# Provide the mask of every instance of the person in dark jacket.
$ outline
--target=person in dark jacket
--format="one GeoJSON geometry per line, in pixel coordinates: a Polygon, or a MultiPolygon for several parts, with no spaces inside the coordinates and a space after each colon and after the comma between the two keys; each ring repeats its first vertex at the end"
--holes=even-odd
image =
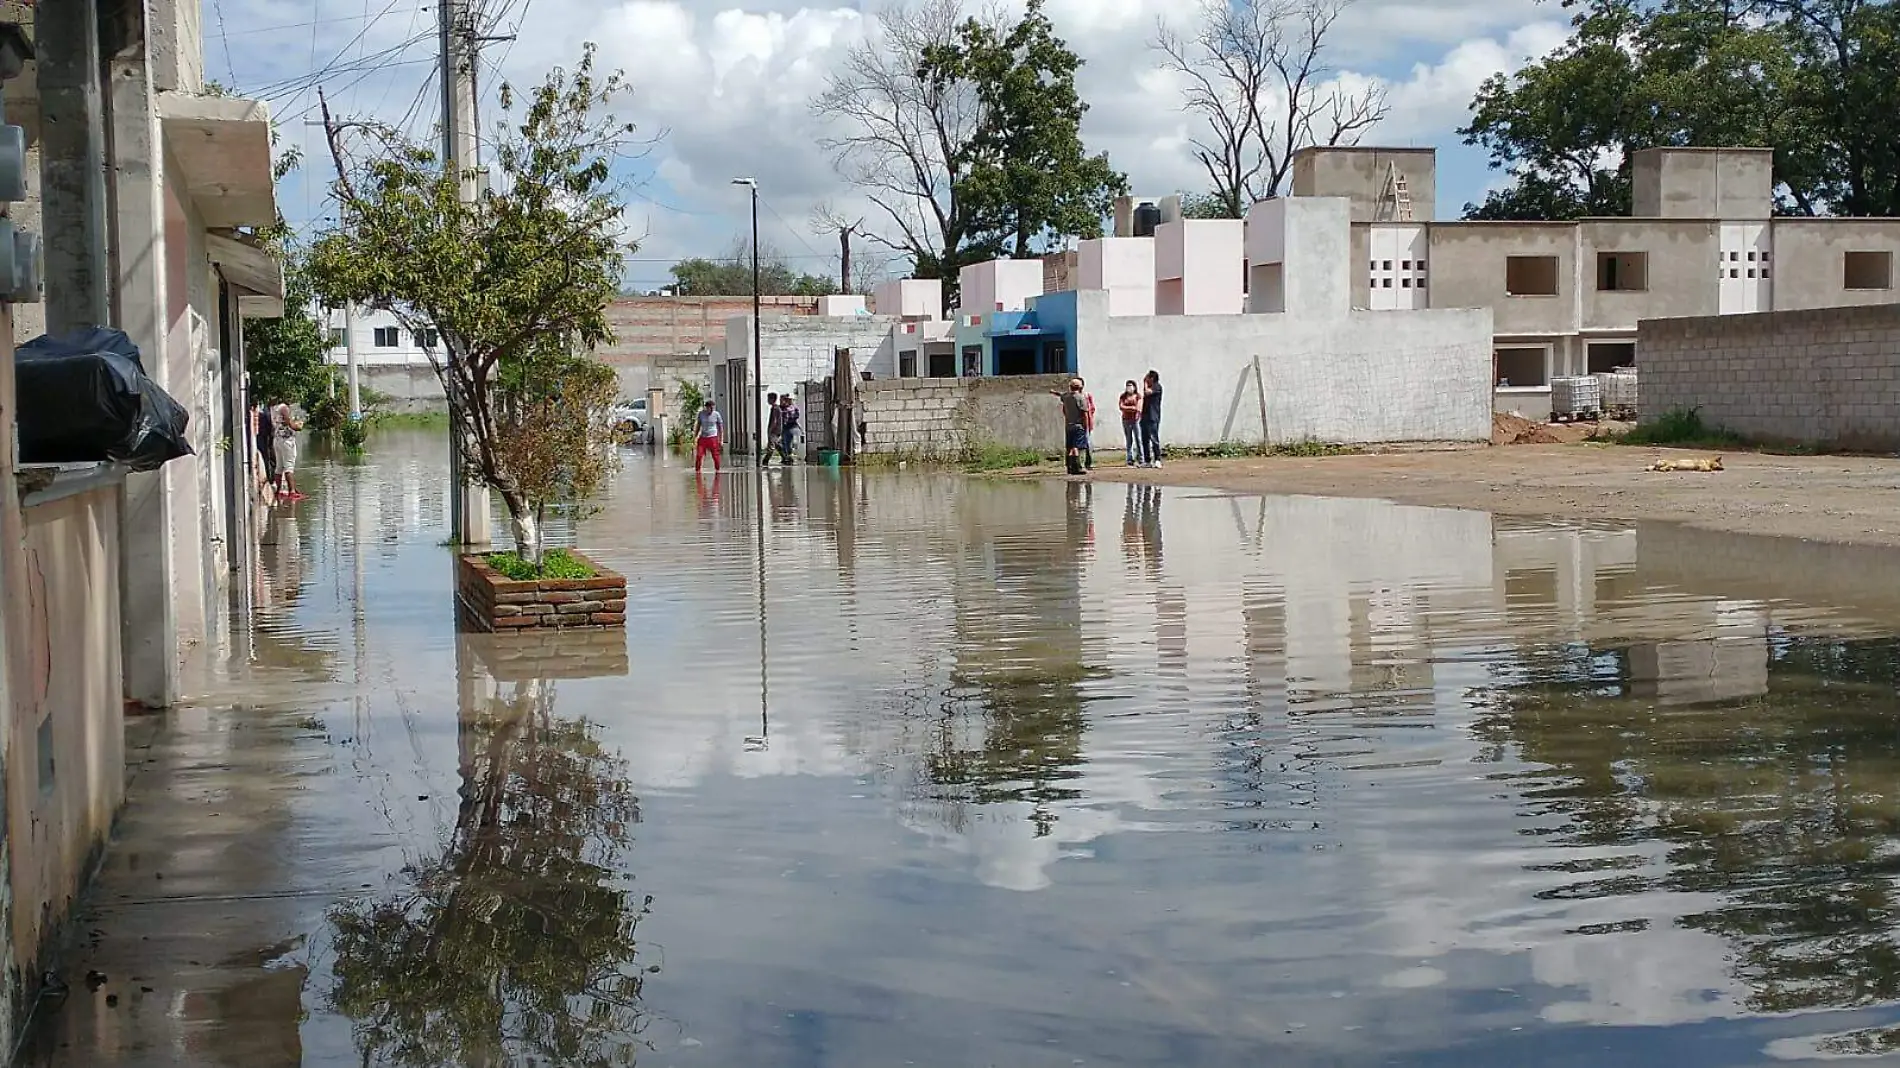
{"type": "Polygon", "coordinates": [[[1160,431],[1163,397],[1163,389],[1158,371],[1150,369],[1145,376],[1141,410],[1139,417],[1139,427],[1142,444],[1142,456],[1145,466],[1157,469],[1161,468],[1161,452],[1160,431]]]}

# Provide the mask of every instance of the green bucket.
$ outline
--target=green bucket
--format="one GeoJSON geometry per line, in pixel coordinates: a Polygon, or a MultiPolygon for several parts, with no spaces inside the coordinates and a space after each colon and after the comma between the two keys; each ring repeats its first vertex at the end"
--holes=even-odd
{"type": "Polygon", "coordinates": [[[828,468],[839,468],[841,463],[841,454],[838,449],[822,448],[818,450],[818,458],[821,465],[828,468]]]}

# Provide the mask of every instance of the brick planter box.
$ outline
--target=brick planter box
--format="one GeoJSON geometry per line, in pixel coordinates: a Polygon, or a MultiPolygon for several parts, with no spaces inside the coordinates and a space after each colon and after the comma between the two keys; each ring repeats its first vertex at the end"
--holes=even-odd
{"type": "Polygon", "coordinates": [[[597,573],[590,579],[511,580],[488,565],[485,553],[459,556],[457,567],[457,611],[459,623],[464,630],[492,632],[584,628],[624,628],[626,617],[626,578],[575,551],[571,553],[597,573]]]}

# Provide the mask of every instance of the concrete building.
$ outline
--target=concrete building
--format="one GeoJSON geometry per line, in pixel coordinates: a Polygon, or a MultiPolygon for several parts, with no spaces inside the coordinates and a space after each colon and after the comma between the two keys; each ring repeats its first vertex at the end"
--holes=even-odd
{"type": "Polygon", "coordinates": [[[1,326],[14,345],[43,333],[117,326],[139,347],[145,372],[189,411],[191,455],[150,473],[128,474],[115,464],[19,465],[12,359],[0,363],[0,632],[0,781],[4,781],[5,833],[0,848],[0,1044],[9,1049],[123,796],[125,704],[163,710],[191,691],[187,663],[229,628],[230,575],[246,566],[253,539],[242,320],[282,314],[282,269],[246,231],[276,222],[268,110],[260,102],[205,95],[198,4],[190,0],[25,5],[9,0],[0,4],[6,39],[27,42],[37,59],[4,86],[7,121],[25,130],[34,174],[26,201],[6,206],[12,225],[45,234],[45,298],[13,305],[1,326]]]}
{"type": "MultiPolygon", "coordinates": [[[[960,374],[986,376],[1081,374],[1092,383],[1100,405],[1113,396],[1117,384],[1157,370],[1168,387],[1163,439],[1171,445],[1285,444],[1311,440],[1364,443],[1413,440],[1489,440],[1491,417],[1492,312],[1487,308],[1354,307],[1352,202],[1348,198],[1302,197],[1261,202],[1244,222],[1171,219],[1175,205],[1163,204],[1153,238],[1119,236],[1081,243],[1077,264],[1086,288],[1024,298],[1018,309],[1015,290],[986,287],[1005,275],[1007,261],[966,268],[965,292],[1005,295],[956,321],[960,374]]],[[[1095,434],[1098,450],[1121,447],[1119,422],[1104,419],[1095,434]]]]}
{"type": "MultiPolygon", "coordinates": [[[[593,357],[615,368],[623,398],[645,397],[648,387],[664,385],[665,375],[654,375],[654,360],[712,354],[718,363],[717,348],[724,341],[728,319],[753,312],[753,298],[748,295],[697,296],[623,296],[609,305],[606,314],[614,339],[595,350],[593,357]]],[[[817,314],[819,297],[766,295],[760,299],[761,311],[767,320],[784,316],[809,316],[817,314]]]]}
{"type": "Polygon", "coordinates": [[[755,427],[762,425],[765,393],[797,392],[802,383],[830,379],[835,371],[837,350],[848,349],[855,372],[869,373],[874,365],[895,368],[895,332],[901,325],[892,316],[867,314],[832,317],[808,316],[776,316],[762,318],[759,328],[761,388],[753,389],[753,319],[748,313],[727,320],[723,350],[712,363],[713,399],[726,418],[729,447],[739,452],[750,452],[755,427]]]}
{"type": "Polygon", "coordinates": [[[318,308],[314,311],[330,342],[325,354],[326,362],[340,369],[348,367],[350,344],[353,338],[360,387],[388,396],[385,411],[408,412],[447,412],[446,394],[429,358],[428,349],[439,347],[432,331],[414,331],[402,326],[391,312],[363,308],[351,315],[339,309],[318,308]]]}
{"type": "Polygon", "coordinates": [[[1440,221],[1434,218],[1435,156],[1431,149],[1308,148],[1295,161],[1293,196],[1346,198],[1352,207],[1353,307],[1373,310],[1484,307],[1495,313],[1496,407],[1547,418],[1551,377],[1597,372],[1634,364],[1639,321],[1889,303],[1896,300],[1893,260],[1900,247],[1900,219],[1799,218],[1773,215],[1773,152],[1746,148],[1671,148],[1640,151],[1632,159],[1634,185],[1632,217],[1555,222],[1440,221]]]}

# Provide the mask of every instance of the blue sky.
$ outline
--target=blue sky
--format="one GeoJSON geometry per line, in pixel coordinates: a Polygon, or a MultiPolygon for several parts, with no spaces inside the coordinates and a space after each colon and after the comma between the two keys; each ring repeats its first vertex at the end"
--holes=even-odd
{"type": "MultiPolygon", "coordinates": [[[[657,139],[646,156],[623,166],[632,231],[643,236],[628,276],[641,289],[666,284],[673,259],[721,252],[749,227],[744,191],[728,185],[732,175],[758,174],[762,181],[765,241],[801,270],[836,270],[836,239],[813,234],[808,219],[821,202],[877,218],[836,176],[817,141],[823,131],[807,108],[838,55],[872,31],[882,0],[824,5],[783,0],[479,0],[496,35],[517,38],[486,45],[484,107],[492,114],[499,79],[533,82],[551,65],[573,60],[587,40],[599,44],[604,64],[625,69],[637,90],[620,110],[657,139]]],[[[285,212],[298,225],[321,225],[328,167],[317,120],[315,85],[324,85],[337,112],[406,124],[425,136],[436,119],[434,8],[422,0],[204,0],[206,76],[271,102],[286,143],[303,145],[307,166],[281,190],[285,212]]],[[[1555,0],[1356,0],[1337,25],[1329,62],[1342,80],[1376,79],[1387,85],[1392,111],[1366,142],[1439,147],[1439,213],[1454,214],[1499,178],[1457,136],[1473,91],[1484,78],[1549,50],[1565,37],[1565,13],[1555,0]]],[[[1086,65],[1079,81],[1091,108],[1083,132],[1092,149],[1107,150],[1141,195],[1198,189],[1206,184],[1185,148],[1196,121],[1181,112],[1177,90],[1149,48],[1159,17],[1182,18],[1191,5],[1180,0],[1048,0],[1047,11],[1086,65]]]]}

